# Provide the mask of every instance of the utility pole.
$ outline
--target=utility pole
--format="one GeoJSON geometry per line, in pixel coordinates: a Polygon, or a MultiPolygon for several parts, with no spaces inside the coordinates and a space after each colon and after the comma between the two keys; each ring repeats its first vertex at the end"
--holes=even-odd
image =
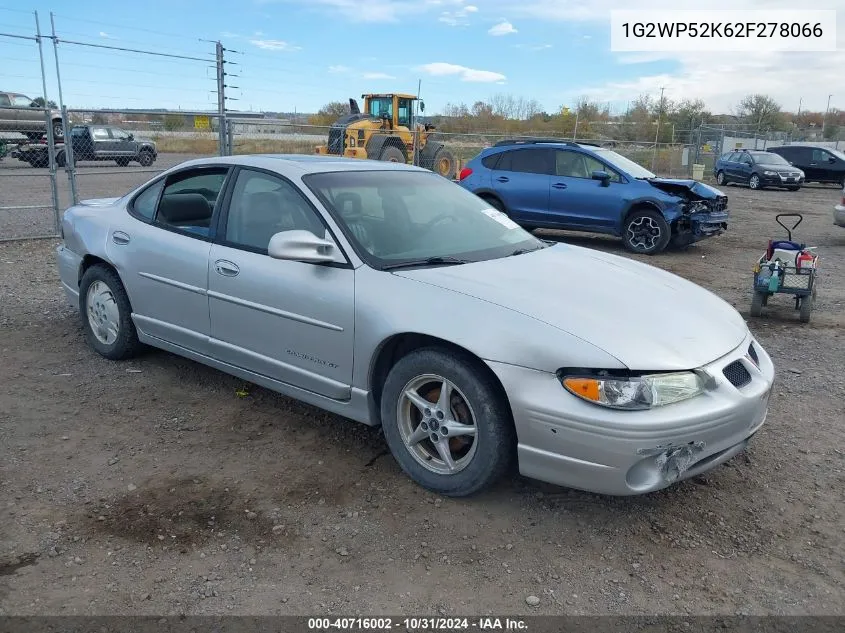
{"type": "Polygon", "coordinates": [[[660,98],[658,104],[658,116],[656,124],[656,130],[653,153],[652,164],[651,168],[653,173],[655,168],[657,153],[659,135],[661,115],[662,113],[663,103],[664,87],[661,88],[660,98]]]}
{"type": "Polygon", "coordinates": [[[225,109],[226,109],[225,94],[224,48],[221,42],[217,40],[216,47],[217,94],[218,102],[218,132],[219,154],[223,156],[227,155],[226,148],[226,124],[225,109]]]}
{"type": "Polygon", "coordinates": [[[829,111],[831,97],[834,95],[829,95],[826,109],[823,118],[821,134],[822,136],[822,140],[824,140],[824,134],[826,122],[826,118],[829,111]]]}

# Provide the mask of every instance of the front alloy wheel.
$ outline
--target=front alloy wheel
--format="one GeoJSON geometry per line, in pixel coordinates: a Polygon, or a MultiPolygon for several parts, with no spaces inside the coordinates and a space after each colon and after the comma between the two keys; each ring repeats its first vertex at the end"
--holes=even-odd
{"type": "Polygon", "coordinates": [[[758,174],[752,174],[749,180],[749,187],[755,190],[760,188],[761,183],[760,178],[758,174]]]}
{"type": "Polygon", "coordinates": [[[665,249],[671,238],[671,230],[663,216],[655,211],[644,210],[634,212],[626,221],[623,234],[623,240],[626,247],[631,252],[650,255],[658,253],[665,249]]]}
{"type": "Polygon", "coordinates": [[[380,396],[381,421],[384,435],[392,454],[404,472],[421,486],[438,493],[458,497],[471,495],[491,485],[508,469],[515,455],[516,439],[508,400],[489,369],[483,362],[463,351],[436,347],[414,350],[401,358],[390,370],[380,396]]]}

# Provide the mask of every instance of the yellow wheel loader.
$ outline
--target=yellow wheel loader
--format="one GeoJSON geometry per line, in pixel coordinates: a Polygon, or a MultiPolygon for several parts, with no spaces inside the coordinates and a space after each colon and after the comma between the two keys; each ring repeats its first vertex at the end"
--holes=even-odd
{"type": "MultiPolygon", "coordinates": [[[[338,119],[329,129],[328,144],[315,147],[316,154],[415,164],[435,172],[446,178],[456,179],[457,164],[454,154],[446,148],[444,143],[430,137],[435,126],[418,124],[414,121],[413,106],[417,96],[405,94],[363,94],[364,108],[362,113],[355,99],[350,99],[350,114],[338,119]]],[[[424,103],[420,102],[420,111],[424,110],[424,103]]]]}

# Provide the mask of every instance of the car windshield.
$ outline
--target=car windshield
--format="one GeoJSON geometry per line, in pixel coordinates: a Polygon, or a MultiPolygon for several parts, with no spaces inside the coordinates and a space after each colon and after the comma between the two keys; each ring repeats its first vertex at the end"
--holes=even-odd
{"type": "Polygon", "coordinates": [[[639,179],[645,179],[656,178],[655,174],[641,166],[637,163],[619,154],[614,151],[602,148],[589,148],[597,155],[612,165],[620,170],[628,173],[631,177],[639,179]]]}
{"type": "Polygon", "coordinates": [[[760,152],[752,154],[753,158],[758,164],[779,165],[789,165],[790,163],[784,158],[778,154],[771,152],[760,152]]]}
{"type": "Polygon", "coordinates": [[[393,268],[405,265],[444,265],[493,259],[546,247],[545,243],[521,228],[502,213],[492,209],[489,203],[435,173],[404,171],[352,171],[313,174],[303,177],[305,183],[334,215],[362,258],[375,268],[393,268]]]}

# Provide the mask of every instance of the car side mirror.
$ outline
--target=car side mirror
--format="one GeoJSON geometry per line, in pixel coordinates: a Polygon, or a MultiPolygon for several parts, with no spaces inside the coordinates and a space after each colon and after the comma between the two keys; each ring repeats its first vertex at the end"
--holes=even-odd
{"type": "Polygon", "coordinates": [[[128,140],[130,141],[134,141],[134,135],[130,133],[128,136],[128,140]]]}
{"type": "Polygon", "coordinates": [[[830,164],[836,163],[837,161],[836,157],[831,156],[828,160],[830,164]]]}
{"type": "Polygon", "coordinates": [[[608,186],[611,180],[611,175],[607,171],[601,170],[593,171],[591,176],[593,180],[597,180],[601,182],[602,186],[608,186]]]}
{"type": "Polygon", "coordinates": [[[321,238],[306,230],[290,230],[277,233],[271,237],[268,247],[268,254],[271,258],[283,260],[298,261],[308,263],[326,263],[336,261],[335,253],[337,249],[332,241],[321,238]]]}

